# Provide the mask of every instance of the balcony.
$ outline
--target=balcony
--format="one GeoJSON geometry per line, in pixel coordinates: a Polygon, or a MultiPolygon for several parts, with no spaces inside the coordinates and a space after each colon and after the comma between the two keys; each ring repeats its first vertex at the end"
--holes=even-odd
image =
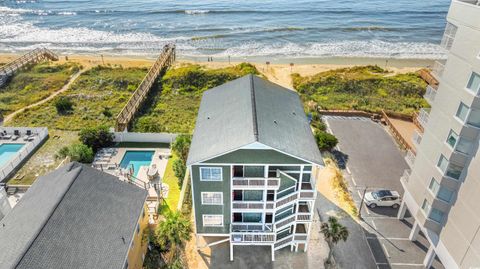
{"type": "Polygon", "coordinates": [[[412,138],[413,142],[417,149],[420,144],[422,140],[423,136],[418,130],[414,130],[414,133],[412,138]]]}
{"type": "Polygon", "coordinates": [[[272,211],[274,208],[274,204],[276,204],[272,201],[266,201],[268,202],[260,201],[234,201],[236,200],[232,201],[232,209],[237,211],[246,210],[267,210],[271,209],[272,211]]]}
{"type": "Polygon", "coordinates": [[[443,63],[438,61],[435,61],[432,69],[432,73],[438,81],[439,80],[443,75],[445,67],[443,63]]]}
{"type": "Polygon", "coordinates": [[[452,48],[455,38],[458,27],[453,24],[449,22],[448,21],[445,30],[440,46],[447,50],[449,50],[452,48]]]}
{"type": "Polygon", "coordinates": [[[312,213],[308,205],[305,204],[305,205],[300,204],[298,207],[298,210],[296,220],[299,221],[311,221],[312,219],[311,213],[312,213]]]}
{"type": "Polygon", "coordinates": [[[296,227],[294,236],[294,240],[297,241],[306,241],[307,239],[307,232],[306,225],[304,224],[297,224],[296,227]]]}
{"type": "Polygon", "coordinates": [[[430,105],[433,105],[433,103],[435,99],[437,91],[436,89],[429,85],[428,85],[426,89],[426,93],[425,93],[424,97],[430,105]]]}
{"type": "Polygon", "coordinates": [[[233,178],[232,181],[232,188],[235,189],[265,189],[278,190],[278,189],[280,185],[280,178],[233,178]]]}
{"type": "Polygon", "coordinates": [[[421,127],[424,129],[425,129],[429,119],[430,108],[422,108],[417,115],[416,119],[419,124],[420,122],[421,127]]]}
{"type": "Polygon", "coordinates": [[[272,224],[265,224],[254,222],[235,222],[230,225],[231,230],[232,234],[234,232],[243,232],[241,233],[248,232],[262,232],[266,233],[273,232],[273,228],[272,224]]]}
{"type": "Polygon", "coordinates": [[[312,184],[309,182],[304,182],[301,184],[300,195],[300,199],[314,199],[315,197],[315,191],[313,188],[312,184]]]}
{"type": "Polygon", "coordinates": [[[406,161],[410,168],[414,168],[413,167],[415,160],[416,156],[415,153],[412,152],[414,151],[408,150],[406,155],[405,158],[406,161]]]}
{"type": "Polygon", "coordinates": [[[407,169],[405,169],[403,174],[401,178],[400,177],[400,181],[404,189],[405,189],[408,182],[411,174],[411,170],[407,169]]]}

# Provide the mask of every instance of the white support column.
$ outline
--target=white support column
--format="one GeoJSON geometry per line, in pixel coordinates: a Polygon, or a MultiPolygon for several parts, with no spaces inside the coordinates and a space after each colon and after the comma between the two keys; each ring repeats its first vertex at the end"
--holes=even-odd
{"type": "Polygon", "coordinates": [[[233,245],[230,241],[230,245],[229,243],[230,247],[230,261],[233,261],[233,245]]]}
{"type": "Polygon", "coordinates": [[[290,247],[291,252],[295,251],[294,250],[294,244],[291,244],[290,247]]]}
{"type": "Polygon", "coordinates": [[[299,252],[298,251],[299,244],[297,242],[295,245],[295,252],[299,252]]]}
{"type": "Polygon", "coordinates": [[[428,269],[431,267],[434,260],[436,256],[436,254],[433,246],[431,245],[429,249],[423,262],[424,267],[428,269]]]}
{"type": "Polygon", "coordinates": [[[418,235],[420,231],[420,226],[418,222],[419,221],[415,221],[414,225],[413,226],[409,236],[409,240],[414,241],[416,241],[418,235]]]}
{"type": "Polygon", "coordinates": [[[404,219],[406,212],[407,209],[406,202],[403,200],[400,207],[397,215],[397,219],[404,219]]]}
{"type": "Polygon", "coordinates": [[[275,254],[274,251],[275,253],[274,245],[273,243],[271,246],[271,255],[272,261],[275,261],[275,254]]]}

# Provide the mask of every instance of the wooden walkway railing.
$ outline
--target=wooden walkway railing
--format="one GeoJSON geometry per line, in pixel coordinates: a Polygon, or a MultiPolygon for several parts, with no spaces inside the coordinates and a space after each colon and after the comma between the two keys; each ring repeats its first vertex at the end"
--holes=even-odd
{"type": "Polygon", "coordinates": [[[25,66],[45,60],[50,60],[57,61],[58,57],[55,53],[45,48],[38,48],[34,50],[27,53],[20,57],[5,65],[0,67],[0,87],[7,82],[8,78],[14,74],[18,70],[25,66]]]}
{"type": "Polygon", "coordinates": [[[415,148],[411,146],[411,144],[406,141],[406,139],[410,139],[402,136],[401,134],[395,127],[390,120],[389,116],[387,114],[383,109],[382,111],[382,115],[385,120],[385,122],[392,134],[395,139],[401,146],[402,147],[413,152],[417,152],[415,148]]]}
{"type": "Polygon", "coordinates": [[[163,47],[162,52],[153,65],[149,70],[147,74],[144,78],[127,103],[118,115],[116,121],[116,131],[119,132],[124,131],[128,126],[138,109],[145,99],[151,87],[158,76],[162,71],[170,66],[174,62],[175,58],[175,45],[169,44],[163,47]]]}
{"type": "Polygon", "coordinates": [[[431,71],[427,69],[421,69],[419,72],[419,76],[432,87],[436,89],[438,89],[439,82],[438,81],[431,73],[431,71]]]}

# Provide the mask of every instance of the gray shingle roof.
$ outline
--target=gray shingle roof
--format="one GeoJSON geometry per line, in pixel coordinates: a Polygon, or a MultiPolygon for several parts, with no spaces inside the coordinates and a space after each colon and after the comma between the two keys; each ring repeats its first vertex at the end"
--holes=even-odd
{"type": "Polygon", "coordinates": [[[47,175],[39,177],[18,203],[0,222],[0,268],[122,268],[139,218],[147,195],[146,191],[135,186],[121,181],[115,177],[87,166],[76,163],[71,163],[47,175]]]}
{"type": "Polygon", "coordinates": [[[259,142],[280,151],[317,164],[323,164],[322,158],[312,134],[310,127],[306,118],[302,103],[297,93],[273,83],[253,75],[248,75],[206,91],[203,95],[187,162],[189,165],[215,157],[255,142],[259,142]]]}

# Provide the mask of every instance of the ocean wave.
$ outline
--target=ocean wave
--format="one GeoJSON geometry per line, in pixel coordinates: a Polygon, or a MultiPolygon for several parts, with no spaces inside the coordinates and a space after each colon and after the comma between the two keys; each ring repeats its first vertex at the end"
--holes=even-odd
{"type": "Polygon", "coordinates": [[[205,14],[211,12],[208,10],[185,10],[184,13],[190,15],[194,15],[205,14]]]}

